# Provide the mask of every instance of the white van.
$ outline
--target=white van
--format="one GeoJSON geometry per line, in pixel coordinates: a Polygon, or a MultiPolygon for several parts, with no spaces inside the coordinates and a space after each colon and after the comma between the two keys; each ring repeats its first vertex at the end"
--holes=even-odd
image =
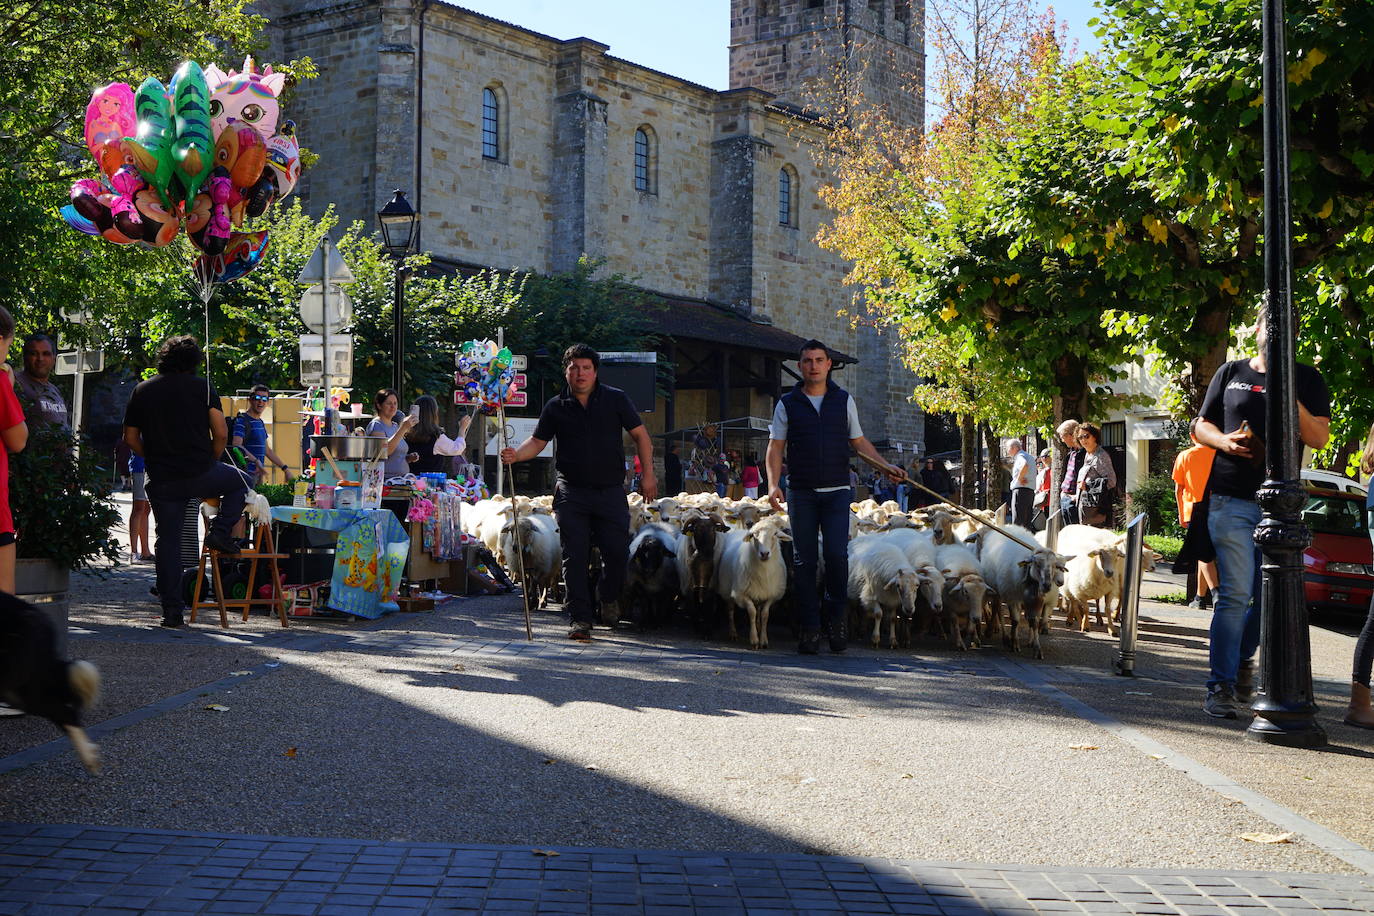
{"type": "Polygon", "coordinates": [[[1301,470],[1301,479],[1310,486],[1323,489],[1328,489],[1357,494],[1364,498],[1367,493],[1367,487],[1355,480],[1331,471],[1305,468],[1301,470]]]}

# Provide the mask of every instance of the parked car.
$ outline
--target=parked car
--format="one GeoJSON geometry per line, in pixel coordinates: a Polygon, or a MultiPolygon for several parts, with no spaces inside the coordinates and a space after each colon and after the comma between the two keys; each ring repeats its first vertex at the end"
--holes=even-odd
{"type": "Polygon", "coordinates": [[[1304,552],[1304,587],[1308,606],[1350,608],[1364,612],[1374,593],[1374,547],[1371,542],[1363,495],[1322,488],[1309,484],[1307,489],[1308,502],[1302,512],[1302,519],[1312,532],[1312,543],[1304,552]]]}
{"type": "Polygon", "coordinates": [[[1358,481],[1331,471],[1307,468],[1301,470],[1301,478],[1305,486],[1358,494],[1362,499],[1367,493],[1367,488],[1358,481]]]}

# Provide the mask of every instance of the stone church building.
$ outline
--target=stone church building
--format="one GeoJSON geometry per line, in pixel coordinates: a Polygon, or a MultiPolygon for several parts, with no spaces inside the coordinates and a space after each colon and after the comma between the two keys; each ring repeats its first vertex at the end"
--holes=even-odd
{"type": "Polygon", "coordinates": [[[805,113],[803,83],[850,57],[865,57],[864,91],[896,117],[921,124],[924,99],[895,89],[902,81],[889,68],[920,75],[924,60],[922,0],[731,0],[730,90],[718,91],[616,57],[591,37],[560,40],[438,0],[259,0],[255,8],[270,19],[273,58],[311,56],[320,76],[302,85],[290,106],[304,144],[321,156],[298,190],[309,212],[320,213],[332,202],[343,220],[372,223],[394,188],[404,189],[422,218],[420,247],[448,266],[566,272],[585,253],[655,294],[666,306],[652,318],[676,371],[676,388],[645,418],[654,432],[735,417],[769,417],[777,393],[793,384],[797,345],[816,336],[848,358],[836,380],[856,394],[866,435],[876,443],[903,443],[906,454],[923,446],[924,416],[907,398],[916,380],[896,360],[892,340],[836,314],[853,306],[854,288],[844,285],[845,263],[813,241],[827,213],[817,194],[827,179],[813,155],[823,129],[805,113]]]}

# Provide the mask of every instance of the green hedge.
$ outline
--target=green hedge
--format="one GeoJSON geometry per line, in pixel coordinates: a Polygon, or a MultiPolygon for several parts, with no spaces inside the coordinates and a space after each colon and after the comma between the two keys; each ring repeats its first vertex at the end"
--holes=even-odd
{"type": "Polygon", "coordinates": [[[1145,478],[1130,494],[1132,516],[1138,512],[1146,512],[1148,523],[1148,534],[1153,535],[1162,535],[1181,538],[1183,534],[1179,521],[1175,496],[1175,485],[1171,478],[1160,475],[1145,478]]]}

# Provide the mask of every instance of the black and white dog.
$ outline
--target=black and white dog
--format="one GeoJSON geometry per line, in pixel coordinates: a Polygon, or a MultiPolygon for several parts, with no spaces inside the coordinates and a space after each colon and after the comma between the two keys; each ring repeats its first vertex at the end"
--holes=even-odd
{"type": "Polygon", "coordinates": [[[92,773],[98,772],[100,767],[98,747],[90,741],[81,725],[81,713],[96,703],[101,679],[96,667],[87,661],[67,661],[58,657],[56,631],[46,615],[13,595],[0,592],[0,699],[23,711],[49,719],[67,734],[86,769],[92,773]]]}

